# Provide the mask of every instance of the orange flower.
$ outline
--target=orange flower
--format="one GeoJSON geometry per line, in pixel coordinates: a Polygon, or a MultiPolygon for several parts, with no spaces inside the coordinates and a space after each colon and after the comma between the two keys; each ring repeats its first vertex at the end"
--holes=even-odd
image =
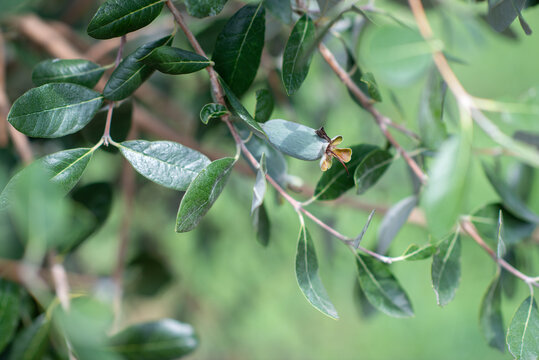
{"type": "Polygon", "coordinates": [[[332,139],[329,138],[325,131],[323,127],[315,131],[317,135],[322,138],[329,142],[329,143],[321,159],[320,166],[322,171],[327,171],[332,165],[332,158],[334,157],[338,159],[344,167],[348,174],[348,170],[345,164],[351,160],[352,150],[349,148],[344,148],[340,149],[335,147],[342,142],[342,136],[337,136],[332,139]]]}

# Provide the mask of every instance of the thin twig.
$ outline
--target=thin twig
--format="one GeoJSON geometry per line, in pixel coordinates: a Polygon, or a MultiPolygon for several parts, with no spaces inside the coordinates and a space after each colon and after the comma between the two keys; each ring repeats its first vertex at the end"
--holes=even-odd
{"type": "MultiPolygon", "coordinates": [[[[109,101],[106,122],[104,132],[102,137],[104,145],[108,146],[111,139],[110,132],[113,112],[115,101],[109,101]]],[[[120,63],[122,59],[123,52],[126,41],[126,35],[122,35],[120,41],[120,43],[115,60],[115,68],[117,68],[120,63]]]]}
{"type": "Polygon", "coordinates": [[[54,285],[57,296],[63,308],[66,312],[70,310],[70,289],[67,274],[65,269],[63,265],[58,260],[57,255],[55,251],[51,251],[48,256],[50,267],[51,275],[54,285]]]}

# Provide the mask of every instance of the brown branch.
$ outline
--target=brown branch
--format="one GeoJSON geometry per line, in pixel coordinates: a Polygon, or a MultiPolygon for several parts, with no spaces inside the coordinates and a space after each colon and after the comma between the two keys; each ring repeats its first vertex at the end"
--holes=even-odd
{"type": "Polygon", "coordinates": [[[57,296],[62,306],[65,311],[69,311],[70,305],[70,289],[67,275],[66,271],[64,267],[58,259],[55,251],[51,251],[48,255],[48,259],[49,263],[51,276],[57,296]]]}

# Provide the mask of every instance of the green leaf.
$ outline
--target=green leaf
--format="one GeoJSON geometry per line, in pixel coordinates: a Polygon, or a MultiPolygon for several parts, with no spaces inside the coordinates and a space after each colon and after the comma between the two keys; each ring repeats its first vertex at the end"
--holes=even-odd
{"type": "Polygon", "coordinates": [[[374,307],[390,316],[397,317],[410,317],[414,315],[413,309],[407,294],[393,275],[387,265],[376,260],[371,257],[358,254],[356,262],[360,285],[368,300],[374,307]]]}
{"type": "MultiPolygon", "coordinates": [[[[354,178],[347,173],[344,167],[340,166],[333,166],[325,172],[322,175],[317,184],[313,195],[319,200],[334,200],[350,189],[354,187],[354,178]]],[[[352,175],[358,166],[369,153],[378,149],[379,149],[376,145],[363,144],[359,145],[351,146],[352,152],[352,157],[350,161],[347,165],[349,171],[352,175]]]]}
{"type": "Polygon", "coordinates": [[[128,33],[142,28],[151,23],[160,13],[164,4],[164,0],[132,0],[128,1],[118,0],[108,0],[101,5],[88,25],[87,32],[91,37],[98,39],[108,39],[122,36],[128,33]]]}
{"type": "Polygon", "coordinates": [[[305,57],[305,51],[309,49],[315,36],[315,30],[313,22],[307,14],[302,15],[294,26],[286,44],[283,56],[282,73],[282,78],[287,94],[291,95],[299,89],[306,77],[309,71],[312,54],[308,54],[308,57],[305,57]]]}
{"type": "Polygon", "coordinates": [[[286,24],[290,24],[292,20],[292,9],[290,0],[263,0],[263,4],[268,11],[270,12],[281,21],[286,24]]]}
{"type": "MultiPolygon", "coordinates": [[[[110,125],[110,135],[113,140],[117,142],[125,141],[131,128],[132,123],[133,103],[130,98],[121,102],[115,102],[110,125]]],[[[108,106],[99,110],[91,121],[81,132],[82,136],[88,141],[93,144],[97,143],[102,138],[107,119],[108,111],[108,106]]],[[[117,148],[110,146],[100,147],[106,151],[115,153],[118,151],[117,148]]]]}
{"type": "Polygon", "coordinates": [[[176,232],[187,232],[195,228],[217,199],[223,190],[233,167],[236,161],[234,158],[222,158],[211,163],[203,169],[191,183],[182,199],[177,215],[176,226],[176,232]]]}
{"type": "Polygon", "coordinates": [[[260,62],[263,46],[264,48],[265,24],[265,10],[261,3],[257,4],[250,4],[243,7],[231,17],[219,35],[216,42],[213,54],[213,60],[215,63],[215,69],[224,80],[230,87],[233,93],[238,96],[242,96],[252,83],[256,75],[260,62]]]}
{"type": "Polygon", "coordinates": [[[232,113],[241,119],[250,129],[255,134],[260,137],[264,137],[266,135],[264,131],[258,122],[254,120],[247,110],[243,106],[240,101],[224,81],[221,78],[220,82],[226,96],[230,105],[230,109],[232,113]]]}
{"type": "Polygon", "coordinates": [[[362,194],[368,190],[371,187],[376,184],[391,164],[393,160],[393,156],[388,151],[377,149],[366,155],[354,172],[354,179],[357,189],[357,194],[362,194]]]}
{"type": "Polygon", "coordinates": [[[266,189],[266,178],[265,176],[267,171],[266,166],[265,154],[262,154],[257,173],[253,190],[253,197],[251,209],[251,216],[255,210],[261,206],[263,202],[266,189]]]}
{"type": "Polygon", "coordinates": [[[515,313],[512,319],[508,330],[506,339],[509,351],[517,360],[536,360],[539,355],[539,315],[536,300],[531,296],[524,300],[515,313]]]}
{"type": "Polygon", "coordinates": [[[15,284],[9,281],[0,278],[0,334],[3,334],[0,338],[0,353],[2,353],[4,349],[11,341],[19,323],[19,315],[21,298],[20,296],[19,287],[15,284]]]}
{"type": "Polygon", "coordinates": [[[201,18],[209,16],[214,16],[220,13],[228,0],[186,0],[185,2],[188,11],[190,15],[196,17],[201,18]]]}
{"type": "Polygon", "coordinates": [[[382,254],[386,253],[393,240],[400,230],[405,224],[408,218],[418,202],[418,199],[416,195],[412,195],[401,200],[389,209],[382,220],[378,230],[378,243],[377,252],[382,254]]]}
{"type": "Polygon", "coordinates": [[[353,243],[353,247],[356,249],[358,248],[370,224],[375,213],[375,210],[372,210],[368,217],[366,222],[362,229],[362,230],[358,236],[354,239],[353,243]]]}
{"type": "Polygon", "coordinates": [[[421,247],[415,244],[411,244],[400,257],[404,260],[409,261],[413,261],[426,259],[430,257],[435,253],[437,249],[434,245],[430,244],[423,245],[421,247]]]}
{"type": "Polygon", "coordinates": [[[260,123],[261,122],[265,122],[270,119],[274,106],[274,99],[272,93],[267,89],[261,89],[256,91],[256,101],[255,120],[260,123]]]}
{"type": "Polygon", "coordinates": [[[103,93],[106,99],[116,101],[124,99],[129,96],[154,72],[153,68],[140,61],[155,49],[162,46],[168,45],[172,42],[173,36],[171,35],[143,45],[125,58],[121,62],[111,75],[104,89],[103,93]]]}
{"type": "Polygon", "coordinates": [[[502,352],[505,350],[505,333],[501,308],[501,288],[502,290],[499,271],[490,284],[481,301],[480,313],[479,317],[481,330],[487,341],[490,346],[496,348],[502,352]]]}
{"type": "Polygon", "coordinates": [[[209,120],[213,118],[219,118],[219,117],[227,114],[228,112],[225,106],[222,105],[217,103],[211,103],[204,105],[200,112],[200,117],[201,121],[205,124],[208,124],[209,120]]]}
{"type": "Polygon", "coordinates": [[[169,360],[180,358],[194,351],[198,346],[199,341],[192,326],[172,319],[161,319],[163,320],[132,325],[110,338],[109,348],[129,360],[148,360],[152,359],[169,360]]]}
{"type": "Polygon", "coordinates": [[[340,0],[317,0],[317,1],[320,11],[321,16],[325,15],[326,13],[336,6],[342,1],[340,0]]]}
{"type": "Polygon", "coordinates": [[[301,290],[307,299],[313,306],[324,314],[334,319],[338,319],[338,315],[336,309],[330,300],[318,274],[318,263],[313,242],[311,237],[306,227],[302,224],[300,231],[297,249],[295,266],[296,270],[296,277],[301,290]]]}
{"type": "Polygon", "coordinates": [[[506,253],[506,247],[505,243],[503,239],[503,217],[502,212],[500,209],[498,218],[497,235],[497,244],[496,248],[497,248],[496,254],[498,258],[498,259],[503,258],[506,253]]]}
{"type": "Polygon", "coordinates": [[[441,147],[430,168],[429,175],[429,181],[423,194],[422,199],[422,203],[427,219],[428,229],[435,239],[440,239],[450,232],[456,223],[461,212],[463,201],[466,197],[467,181],[467,176],[470,159],[470,146],[462,139],[458,137],[453,137],[444,142],[441,147]]]}
{"type": "Polygon", "coordinates": [[[377,309],[370,303],[365,294],[361,288],[357,279],[354,279],[354,289],[353,296],[354,302],[359,311],[363,318],[367,319],[377,313],[377,309]]]}
{"type": "Polygon", "coordinates": [[[274,119],[260,125],[268,137],[269,142],[281,152],[290,156],[303,160],[315,160],[320,158],[325,152],[328,142],[317,135],[315,129],[296,123],[280,119],[274,119]]]}
{"type": "Polygon", "coordinates": [[[50,321],[43,313],[33,321],[31,325],[26,328],[19,333],[14,340],[9,356],[8,360],[41,360],[44,352],[47,345],[47,341],[50,330],[50,321]]]}
{"type": "Polygon", "coordinates": [[[192,52],[177,48],[168,46],[162,46],[155,49],[149,54],[140,60],[145,64],[163,73],[176,75],[192,73],[203,69],[212,64],[210,60],[202,56],[192,52]]]}
{"type": "Polygon", "coordinates": [[[193,180],[210,162],[206,156],[194,150],[177,143],[166,141],[156,141],[152,142],[143,140],[124,141],[117,145],[123,155],[139,173],[148,179],[163,186],[180,191],[186,190],[193,180]]]}
{"type": "Polygon", "coordinates": [[[264,203],[259,207],[257,207],[252,215],[252,222],[256,232],[256,237],[259,243],[265,247],[269,244],[270,238],[270,222],[264,203]]]}
{"type": "Polygon", "coordinates": [[[61,59],[50,59],[41,62],[35,67],[32,73],[32,81],[37,86],[43,85],[49,83],[72,83],[84,86],[92,89],[98,82],[105,70],[104,68],[88,60],[76,59],[71,59],[67,60],[61,59]]]}
{"type": "Polygon", "coordinates": [[[103,98],[101,94],[77,84],[59,83],[52,83],[29,90],[15,101],[8,115],[8,121],[19,131],[31,137],[51,138],[60,137],[77,132],[89,123],[102,104],[103,98]]]}
{"type": "Polygon", "coordinates": [[[421,96],[420,101],[418,117],[418,125],[421,141],[428,149],[438,149],[448,136],[445,125],[443,121],[443,109],[445,93],[444,90],[444,82],[434,66],[430,72],[421,96]]]}
{"type": "Polygon", "coordinates": [[[367,89],[366,95],[368,95],[371,99],[375,101],[380,102],[382,101],[382,99],[377,83],[373,74],[369,72],[367,72],[361,76],[361,80],[360,81],[366,85],[367,89]]]}
{"type": "Polygon", "coordinates": [[[438,305],[443,306],[447,305],[454,297],[460,281],[461,271],[460,257],[461,251],[461,243],[459,234],[457,233],[445,240],[439,245],[438,250],[434,255],[431,270],[433,287],[436,294],[438,305]]]}
{"type": "MultiPolygon", "coordinates": [[[[359,65],[356,60],[353,52],[348,46],[344,40],[342,40],[343,45],[345,49],[347,56],[347,70],[352,80],[367,97],[370,97],[368,83],[362,80],[364,76],[359,65]]],[[[348,93],[354,102],[363,108],[363,105],[349,89],[348,93]]]]}
{"type": "Polygon", "coordinates": [[[526,0],[488,0],[488,6],[487,21],[496,31],[501,32],[508,28],[515,19],[520,13],[526,3],[526,0]]]}
{"type": "Polygon", "coordinates": [[[484,171],[489,181],[501,199],[504,206],[515,216],[523,220],[534,223],[539,223],[539,216],[530,210],[526,205],[505,182],[498,177],[494,170],[489,167],[485,164],[483,164],[484,171]]]}

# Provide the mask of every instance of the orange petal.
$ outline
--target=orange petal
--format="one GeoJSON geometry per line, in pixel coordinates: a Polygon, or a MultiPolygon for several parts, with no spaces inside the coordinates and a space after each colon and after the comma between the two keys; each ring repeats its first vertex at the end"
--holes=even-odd
{"type": "Polygon", "coordinates": [[[346,163],[350,161],[351,160],[352,150],[349,148],[344,148],[342,149],[334,149],[333,151],[342,161],[346,163]]]}
{"type": "Polygon", "coordinates": [[[334,137],[331,141],[331,145],[334,146],[338,145],[342,142],[343,138],[343,137],[339,135],[339,136],[334,137]]]}
{"type": "Polygon", "coordinates": [[[331,168],[332,164],[332,157],[328,156],[325,154],[324,154],[321,160],[320,165],[322,171],[324,172],[331,168]]]}

